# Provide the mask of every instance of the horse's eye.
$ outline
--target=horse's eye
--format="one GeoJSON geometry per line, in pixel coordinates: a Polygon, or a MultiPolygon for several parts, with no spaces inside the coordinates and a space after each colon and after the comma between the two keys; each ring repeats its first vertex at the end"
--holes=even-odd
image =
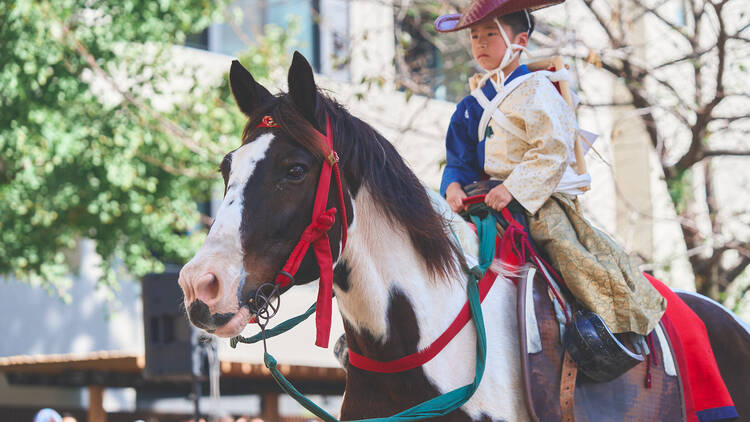
{"type": "Polygon", "coordinates": [[[292,180],[300,180],[304,177],[306,173],[306,169],[303,166],[299,165],[292,165],[287,171],[287,177],[292,180]]]}

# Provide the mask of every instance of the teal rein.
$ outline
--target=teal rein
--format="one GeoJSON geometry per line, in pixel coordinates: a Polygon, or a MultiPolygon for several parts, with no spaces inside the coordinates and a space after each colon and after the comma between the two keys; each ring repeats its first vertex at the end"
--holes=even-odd
{"type": "MultiPolygon", "coordinates": [[[[494,259],[496,229],[495,220],[491,215],[481,219],[472,215],[472,220],[476,225],[479,236],[479,265],[467,271],[467,292],[470,309],[477,335],[475,377],[473,382],[436,397],[389,417],[357,420],[361,422],[382,422],[413,421],[447,415],[460,407],[470,399],[478,388],[484,373],[486,361],[486,335],[478,287],[478,283],[494,259]]],[[[264,363],[282,390],[319,418],[328,422],[341,422],[304,396],[281,373],[277,367],[277,362],[273,356],[266,352],[264,356],[264,363]]],[[[266,339],[287,331],[306,319],[315,311],[315,303],[305,313],[284,322],[265,332],[266,339]]],[[[253,343],[262,340],[264,336],[260,333],[249,338],[239,336],[231,339],[230,343],[234,348],[238,342],[253,343]]]]}
{"type": "MultiPolygon", "coordinates": [[[[285,321],[270,329],[265,330],[265,338],[267,339],[285,333],[305,320],[315,312],[317,303],[313,303],[304,313],[285,321]]],[[[235,349],[238,343],[252,344],[263,340],[263,334],[262,332],[250,337],[244,337],[239,335],[231,338],[230,341],[230,346],[235,349]]]]}

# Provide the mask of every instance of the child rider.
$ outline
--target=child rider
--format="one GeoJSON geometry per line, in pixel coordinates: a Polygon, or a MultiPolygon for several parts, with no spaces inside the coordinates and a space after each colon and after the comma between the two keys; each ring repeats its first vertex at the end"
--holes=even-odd
{"type": "Polygon", "coordinates": [[[535,23],[529,11],[560,2],[553,0],[474,0],[464,13],[442,16],[434,23],[438,32],[451,32],[467,28],[470,32],[472,56],[486,74],[471,78],[472,93],[461,101],[451,119],[446,139],[447,163],[442,178],[441,191],[454,211],[462,211],[463,186],[482,179],[484,175],[504,181],[486,194],[485,204],[499,211],[515,199],[529,215],[529,231],[537,246],[544,250],[554,266],[559,269],[567,287],[584,307],[600,316],[613,333],[633,332],[642,335],[650,333],[665,311],[666,301],[641,274],[625,252],[607,235],[593,227],[583,217],[576,197],[588,188],[591,179],[587,173],[579,174],[572,167],[575,163],[574,144],[578,131],[574,113],[551,82],[551,72],[530,72],[527,66],[518,64],[520,53],[527,45],[535,23]]]}

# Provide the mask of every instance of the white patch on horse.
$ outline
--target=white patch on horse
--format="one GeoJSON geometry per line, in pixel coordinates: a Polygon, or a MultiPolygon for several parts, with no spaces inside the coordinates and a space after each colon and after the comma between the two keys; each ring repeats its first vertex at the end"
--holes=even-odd
{"type": "MultiPolygon", "coordinates": [[[[352,198],[351,205],[352,210],[350,215],[347,215],[347,225],[346,231],[348,236],[349,232],[355,228],[356,214],[356,208],[351,191],[347,190],[348,197],[352,198]]],[[[343,251],[343,235],[338,243],[338,253],[336,261],[333,264],[333,268],[336,268],[336,266],[341,260],[342,255],[343,251]]],[[[339,204],[340,207],[346,211],[346,204],[339,204]]]]}
{"type": "Polygon", "coordinates": [[[426,189],[430,198],[433,207],[438,213],[448,224],[450,231],[449,235],[453,240],[457,241],[460,248],[466,255],[474,257],[478,256],[478,239],[476,234],[464,220],[459,215],[452,211],[445,199],[436,192],[430,189],[426,189]]]}
{"type": "MultiPolygon", "coordinates": [[[[348,241],[343,257],[350,269],[349,289],[345,292],[335,287],[341,315],[357,330],[365,330],[384,343],[389,337],[387,316],[391,292],[398,290],[409,299],[418,323],[420,336],[418,347],[422,351],[446,330],[467,300],[466,283],[462,272],[459,280],[434,280],[422,258],[414,248],[404,228],[395,225],[384,215],[380,204],[376,203],[367,189],[363,186],[355,199],[358,224],[350,228],[348,241]]],[[[496,420],[527,421],[528,417],[523,399],[515,302],[516,292],[513,284],[499,278],[483,302],[484,320],[487,334],[487,361],[485,373],[480,387],[462,409],[474,419],[487,415],[496,420]]],[[[472,382],[475,374],[476,335],[474,324],[468,323],[440,354],[423,366],[427,379],[444,393],[472,382]]],[[[477,246],[468,244],[470,239],[477,241],[470,228],[451,212],[443,199],[431,194],[432,204],[439,213],[447,217],[465,251],[477,251],[477,246]]],[[[467,260],[476,262],[476,258],[470,255],[467,260]]]]}
{"type": "Polygon", "coordinates": [[[182,283],[192,283],[204,274],[213,273],[220,280],[219,289],[220,300],[209,309],[213,313],[235,312],[239,309],[236,292],[241,278],[243,253],[241,242],[240,229],[244,199],[243,194],[245,186],[252,175],[258,162],[265,157],[274,135],[266,132],[255,140],[244,145],[231,153],[231,167],[227,184],[227,191],[218,211],[214,222],[204,243],[194,257],[183,267],[180,278],[182,283]]]}
{"type": "Polygon", "coordinates": [[[721,304],[710,298],[699,294],[695,292],[679,289],[673,289],[674,293],[686,294],[701,299],[710,303],[718,307],[722,310],[728,314],[750,335],[750,325],[749,325],[741,319],[734,313],[721,304]]]}
{"type": "Polygon", "coordinates": [[[227,192],[221,204],[204,246],[208,245],[211,240],[219,238],[223,239],[232,238],[232,243],[231,253],[235,256],[236,262],[241,262],[242,252],[241,248],[240,229],[244,199],[244,188],[253,173],[258,162],[263,159],[274,137],[273,133],[265,133],[252,142],[246,144],[231,153],[231,167],[227,184],[227,192]],[[237,254],[240,258],[236,259],[237,254]]]}

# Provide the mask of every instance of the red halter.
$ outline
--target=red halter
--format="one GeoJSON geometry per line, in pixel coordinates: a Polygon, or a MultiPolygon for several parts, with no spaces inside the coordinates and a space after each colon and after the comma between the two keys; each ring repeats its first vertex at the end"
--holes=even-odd
{"type": "MultiPolygon", "coordinates": [[[[325,152],[326,159],[322,165],[313,207],[312,219],[311,223],[303,232],[298,243],[293,250],[284,266],[276,277],[275,282],[283,288],[293,281],[301,263],[309,248],[312,245],[320,271],[320,277],[316,311],[316,345],[324,348],[328,346],[331,324],[333,271],[332,252],[330,248],[328,233],[335,221],[336,208],[325,209],[328,199],[332,171],[335,174],[338,194],[342,232],[342,253],[345,246],[347,237],[347,219],[342,186],[338,163],[339,157],[333,149],[333,136],[330,117],[326,119],[326,135],[320,134],[329,150],[325,152]]],[[[265,116],[262,121],[257,127],[278,127],[270,116],[265,116]]]]}

